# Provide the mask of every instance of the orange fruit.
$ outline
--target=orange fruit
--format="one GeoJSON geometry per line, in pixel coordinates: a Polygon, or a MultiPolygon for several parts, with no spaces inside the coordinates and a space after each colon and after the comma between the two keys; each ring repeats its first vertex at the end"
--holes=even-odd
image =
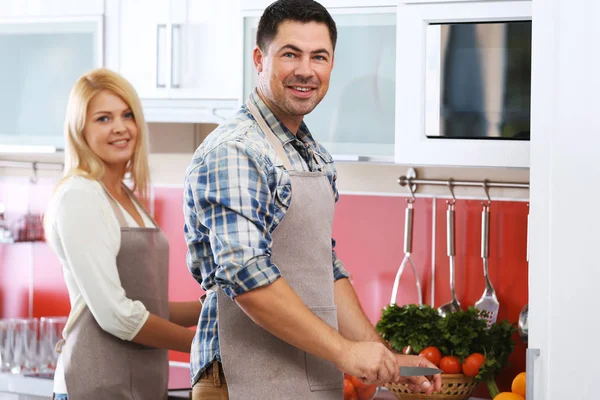
{"type": "Polygon", "coordinates": [[[497,395],[493,400],[524,400],[526,399],[522,396],[515,393],[509,392],[502,392],[497,395]]]}
{"type": "Polygon", "coordinates": [[[514,379],[512,383],[511,390],[513,393],[518,394],[524,397],[525,397],[526,393],[526,373],[524,372],[520,372],[514,379]]]}

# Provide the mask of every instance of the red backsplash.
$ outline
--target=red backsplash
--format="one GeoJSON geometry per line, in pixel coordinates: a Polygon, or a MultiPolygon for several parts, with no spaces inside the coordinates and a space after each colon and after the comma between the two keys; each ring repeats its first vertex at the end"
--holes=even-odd
{"type": "MultiPolygon", "coordinates": [[[[393,280],[403,257],[403,241],[405,200],[399,197],[342,195],[336,209],[334,232],[339,256],[352,276],[354,285],[366,313],[372,322],[376,323],[384,306],[390,302],[393,280]]],[[[29,279],[33,273],[33,312],[35,316],[69,314],[69,300],[59,263],[45,243],[21,243],[10,245],[0,245],[0,317],[27,316],[29,279]]],[[[527,298],[526,226],[528,208],[525,202],[494,202],[491,207],[490,246],[490,276],[500,302],[499,318],[515,322],[527,298]]],[[[158,187],[155,191],[155,218],[168,238],[170,245],[170,298],[174,301],[188,301],[197,299],[202,293],[199,285],[189,274],[186,264],[186,246],[183,236],[182,192],[180,188],[158,187]]],[[[472,305],[482,294],[485,287],[480,256],[481,202],[459,200],[456,205],[456,293],[463,306],[472,305]]],[[[418,271],[422,283],[424,303],[431,304],[431,287],[432,199],[418,199],[415,203],[412,259],[418,271]]],[[[5,202],[10,215],[26,213],[28,207],[33,212],[42,212],[52,190],[53,183],[42,181],[36,185],[28,185],[25,179],[5,178],[0,181],[0,201],[5,202]]],[[[435,307],[450,300],[448,261],[446,254],[446,224],[445,201],[437,199],[436,236],[435,307]]],[[[517,373],[525,370],[525,347],[515,335],[517,346],[511,360],[513,365],[498,380],[501,389],[509,390],[511,380],[517,373]]],[[[402,277],[397,304],[415,303],[417,299],[414,277],[410,268],[406,268],[402,277]]],[[[190,361],[187,354],[171,352],[171,360],[190,361]]],[[[489,394],[481,386],[476,394],[484,397],[489,394]]]]}

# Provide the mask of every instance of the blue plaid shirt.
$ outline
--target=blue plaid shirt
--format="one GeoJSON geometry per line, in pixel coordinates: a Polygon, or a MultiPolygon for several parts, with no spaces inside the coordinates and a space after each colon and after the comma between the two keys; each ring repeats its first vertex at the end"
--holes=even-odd
{"type": "MultiPolygon", "coordinates": [[[[280,277],[280,271],[271,260],[272,233],[283,218],[291,200],[291,181],[265,136],[246,107],[242,106],[236,115],[213,131],[198,148],[186,173],[184,192],[185,237],[188,245],[187,261],[188,269],[206,292],[212,289],[205,300],[191,352],[191,371],[192,383],[196,382],[204,370],[215,360],[220,360],[218,331],[217,296],[213,291],[220,288],[231,298],[254,289],[271,284],[280,277]]],[[[314,160],[315,154],[325,168],[337,201],[339,197],[335,183],[337,175],[331,155],[311,135],[303,122],[296,135],[292,134],[274,115],[254,90],[249,99],[254,102],[269,126],[280,140],[293,167],[297,170],[315,171],[320,167],[314,160]]],[[[333,250],[333,271],[335,280],[350,276],[333,250]]]]}

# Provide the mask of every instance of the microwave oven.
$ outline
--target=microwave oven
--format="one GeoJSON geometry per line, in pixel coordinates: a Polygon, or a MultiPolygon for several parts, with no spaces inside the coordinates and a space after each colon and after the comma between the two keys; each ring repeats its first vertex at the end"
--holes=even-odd
{"type": "Polygon", "coordinates": [[[495,22],[431,23],[426,27],[425,135],[430,138],[490,140],[530,140],[531,58],[531,21],[493,21],[495,22]]]}
{"type": "Polygon", "coordinates": [[[440,2],[421,4],[403,4],[398,7],[397,40],[396,130],[395,159],[396,164],[419,166],[499,167],[528,168],[530,158],[530,126],[532,11],[531,1],[512,0],[508,1],[457,2],[440,2]]]}

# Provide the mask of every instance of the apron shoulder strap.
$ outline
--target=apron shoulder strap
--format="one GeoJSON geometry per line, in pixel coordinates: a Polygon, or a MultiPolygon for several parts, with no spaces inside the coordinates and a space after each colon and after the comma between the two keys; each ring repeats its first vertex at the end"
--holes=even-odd
{"type": "Polygon", "coordinates": [[[248,109],[254,118],[265,135],[266,139],[273,148],[277,155],[282,160],[284,168],[289,171],[293,169],[281,142],[273,132],[266,122],[262,115],[258,109],[255,104],[249,100],[245,103],[248,109]]]}
{"type": "Polygon", "coordinates": [[[145,207],[140,203],[135,195],[131,190],[129,187],[124,184],[123,185],[124,190],[128,193],[128,194],[134,203],[140,208],[142,212],[144,212],[146,216],[150,219],[156,228],[160,227],[159,226],[151,215],[147,212],[146,211],[145,207]]]}
{"type": "Polygon", "coordinates": [[[108,198],[109,202],[118,221],[121,228],[127,227],[128,225],[125,219],[124,215],[119,206],[117,202],[107,189],[104,184],[100,181],[98,181],[101,186],[105,192],[108,198]]]}

